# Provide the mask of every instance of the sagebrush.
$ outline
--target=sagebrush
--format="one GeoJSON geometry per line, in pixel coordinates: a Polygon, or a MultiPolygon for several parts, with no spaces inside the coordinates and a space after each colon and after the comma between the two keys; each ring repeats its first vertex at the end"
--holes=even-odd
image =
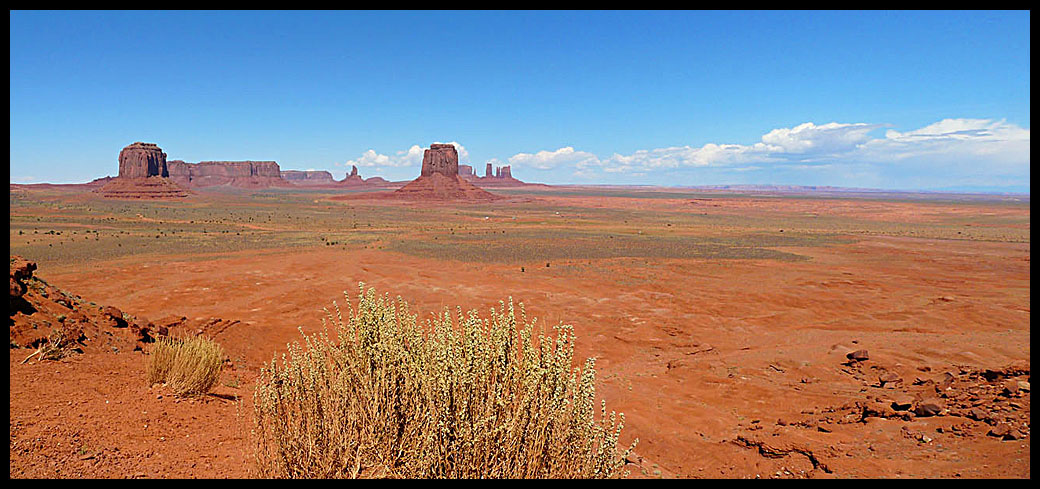
{"type": "Polygon", "coordinates": [[[208,338],[201,336],[193,336],[184,338],[164,337],[157,340],[150,354],[148,368],[148,380],[150,384],[164,383],[173,390],[176,395],[184,397],[208,393],[219,381],[225,355],[221,346],[208,338]]]}
{"type": "Polygon", "coordinates": [[[254,395],[257,468],[262,477],[553,478],[593,478],[624,477],[624,461],[636,443],[624,450],[617,446],[625,415],[606,412],[605,400],[596,421],[594,359],[587,359],[582,369],[572,368],[574,333],[569,325],[556,326],[556,339],[535,330],[535,321],[528,322],[521,303],[517,319],[511,299],[490,312],[490,319],[481,319],[475,310],[464,316],[460,307],[453,318],[447,309],[422,325],[400,297],[395,301],[361,285],[355,309],[351,306],[345,319],[335,301],[322,332],[289,345],[287,353],[262,368],[254,395]]]}

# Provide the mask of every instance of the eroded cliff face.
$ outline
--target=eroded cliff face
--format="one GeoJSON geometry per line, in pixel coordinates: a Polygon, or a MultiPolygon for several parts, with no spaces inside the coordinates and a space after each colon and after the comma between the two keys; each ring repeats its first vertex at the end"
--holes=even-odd
{"type": "Polygon", "coordinates": [[[282,177],[282,173],[278,164],[273,161],[202,161],[198,163],[189,163],[179,160],[173,160],[168,163],[170,179],[181,185],[190,187],[227,186],[254,188],[289,185],[288,181],[282,177]]]}
{"type": "Polygon", "coordinates": [[[422,165],[421,176],[429,176],[435,174],[440,174],[451,177],[457,176],[459,172],[458,157],[457,151],[453,145],[449,144],[431,144],[430,148],[424,151],[424,155],[422,165]]]}
{"type": "Polygon", "coordinates": [[[458,154],[454,146],[450,144],[432,144],[430,148],[425,150],[421,172],[419,177],[390,194],[391,198],[428,201],[491,201],[501,198],[477,187],[462,178],[459,174],[458,154]]]}
{"type": "Polygon", "coordinates": [[[281,177],[287,181],[299,185],[307,185],[330,184],[335,182],[332,174],[326,170],[318,171],[282,170],[281,177]]]}
{"type": "Polygon", "coordinates": [[[154,143],[135,142],[123,148],[118,155],[119,175],[115,178],[111,178],[98,182],[99,186],[95,191],[104,197],[126,199],[162,199],[187,197],[188,193],[184,188],[169,179],[168,164],[166,160],[167,155],[154,143]]]}
{"type": "Polygon", "coordinates": [[[511,167],[508,165],[499,167],[495,167],[490,163],[486,163],[485,176],[481,177],[476,175],[473,171],[471,166],[467,165],[459,165],[459,170],[458,175],[466,181],[481,187],[503,187],[522,186],[527,184],[512,177],[511,172],[511,167]]]}
{"type": "Polygon", "coordinates": [[[167,156],[156,144],[152,143],[135,142],[123,148],[119,155],[119,177],[128,178],[145,178],[153,176],[168,177],[167,156]]]}

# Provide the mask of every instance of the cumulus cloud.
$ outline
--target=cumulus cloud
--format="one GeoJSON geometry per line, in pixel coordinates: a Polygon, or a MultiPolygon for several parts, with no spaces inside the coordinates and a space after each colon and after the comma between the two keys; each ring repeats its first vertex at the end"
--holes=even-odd
{"type": "Polygon", "coordinates": [[[541,151],[532,154],[528,153],[519,153],[507,159],[511,166],[537,169],[540,170],[550,170],[561,166],[574,165],[580,168],[598,159],[594,154],[582,151],[577,151],[572,147],[567,146],[553,151],[541,151]]]}
{"type": "MultiPolygon", "coordinates": [[[[347,161],[341,165],[337,162],[336,165],[348,167],[352,165],[363,167],[396,168],[421,166],[423,155],[426,148],[420,146],[416,144],[405,150],[398,151],[391,155],[378,153],[372,149],[367,150],[358,158],[347,161]]],[[[435,144],[452,144],[456,149],[459,155],[459,161],[466,164],[469,160],[469,154],[465,147],[457,142],[453,141],[448,143],[435,142],[435,144]]]]}
{"type": "MultiPolygon", "coordinates": [[[[825,184],[849,186],[886,185],[890,186],[936,184],[975,184],[979,182],[1026,182],[1029,175],[1030,130],[1002,120],[957,118],[942,120],[919,128],[899,131],[884,123],[803,123],[791,127],[770,129],[751,145],[720,142],[639,150],[626,155],[616,153],[604,157],[569,146],[551,150],[515,154],[504,161],[492,157],[488,160],[495,167],[511,165],[517,178],[523,178],[523,170],[553,171],[555,175],[567,175],[585,181],[632,181],[642,176],[658,180],[652,183],[666,183],[661,175],[673,175],[677,172],[696,170],[700,177],[749,181],[755,178],[783,178],[806,184],[825,184]]],[[[371,149],[342,166],[372,167],[405,173],[420,166],[425,146],[413,145],[408,149],[385,155],[371,149]]],[[[460,163],[469,163],[469,153],[463,145],[452,141],[459,154],[460,163]]],[[[480,163],[474,171],[481,172],[484,165],[480,163]]]]}
{"type": "Polygon", "coordinates": [[[984,119],[945,119],[919,129],[906,132],[891,130],[887,131],[884,138],[875,139],[864,144],[856,156],[868,160],[902,162],[911,161],[920,164],[939,164],[956,166],[982,164],[993,169],[1002,171],[1029,170],[1030,130],[1008,123],[1004,120],[996,121],[984,119]]]}
{"type": "Polygon", "coordinates": [[[774,129],[762,136],[762,149],[772,153],[795,154],[835,154],[849,151],[866,142],[870,139],[868,133],[883,125],[862,123],[846,124],[833,122],[817,126],[811,122],[807,122],[792,128],[782,128],[774,129]]]}
{"type": "Polygon", "coordinates": [[[882,137],[872,137],[871,132],[889,125],[874,123],[829,123],[818,125],[810,121],[793,127],[773,129],[761,136],[760,141],[749,145],[708,143],[699,147],[685,146],[640,150],[627,155],[617,154],[601,159],[594,154],[565,147],[558,150],[516,154],[509,162],[539,169],[571,167],[575,176],[589,178],[596,174],[634,175],[654,171],[693,168],[716,168],[731,171],[746,171],[770,168],[804,171],[831,169],[844,165],[871,165],[881,170],[901,164],[920,169],[932,167],[964,172],[982,167],[995,173],[1028,175],[1030,131],[1004,120],[976,119],[945,119],[921,128],[903,132],[889,129],[882,137]]]}

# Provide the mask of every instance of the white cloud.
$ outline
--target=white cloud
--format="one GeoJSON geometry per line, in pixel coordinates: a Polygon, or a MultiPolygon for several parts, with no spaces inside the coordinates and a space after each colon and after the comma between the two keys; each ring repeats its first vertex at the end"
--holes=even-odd
{"type": "Polygon", "coordinates": [[[516,154],[509,161],[539,169],[571,167],[574,176],[589,178],[596,174],[635,175],[639,173],[690,168],[716,168],[731,171],[743,171],[773,168],[784,170],[813,171],[852,165],[870,165],[878,171],[911,171],[929,169],[961,173],[963,177],[973,171],[993,174],[1029,176],[1030,131],[1002,120],[974,119],[946,119],[905,133],[890,129],[881,137],[871,137],[871,132],[888,124],[833,122],[819,125],[809,122],[789,128],[778,128],[765,133],[759,142],[749,145],[708,143],[700,147],[685,146],[640,150],[628,155],[616,154],[602,160],[594,154],[566,147],[553,151],[516,154]],[[892,168],[903,164],[906,168],[892,168]]]}
{"type": "MultiPolygon", "coordinates": [[[[358,158],[353,160],[349,160],[342,164],[336,163],[337,166],[343,166],[347,167],[354,165],[360,167],[384,167],[391,168],[414,167],[420,167],[425,149],[418,145],[413,145],[405,150],[401,150],[392,155],[381,154],[372,149],[367,150],[358,158]]],[[[469,153],[460,143],[454,141],[447,143],[436,142],[435,144],[452,144],[456,149],[459,155],[459,161],[466,164],[469,160],[469,153]]]]}
{"type": "Polygon", "coordinates": [[[543,150],[533,154],[527,153],[519,153],[507,159],[511,166],[531,168],[542,170],[549,170],[561,166],[574,165],[580,168],[585,165],[593,161],[598,161],[598,158],[593,154],[582,151],[575,151],[573,147],[568,146],[552,151],[547,151],[543,150]]]}
{"type": "MultiPolygon", "coordinates": [[[[803,123],[792,127],[770,129],[752,144],[708,143],[698,147],[688,145],[639,150],[628,154],[615,153],[605,158],[570,146],[530,153],[518,153],[502,161],[494,157],[487,160],[496,166],[513,165],[514,175],[523,180],[523,170],[555,171],[587,182],[624,181],[644,175],[658,183],[685,184],[661,179],[676,177],[675,172],[696,169],[702,177],[742,180],[783,178],[801,183],[849,186],[886,185],[893,188],[970,184],[989,182],[1027,182],[1029,175],[1030,130],[1002,120],[960,118],[944,120],[915,129],[901,131],[890,128],[881,135],[878,130],[891,125],[880,123],[803,123]]],[[[369,150],[342,166],[369,167],[399,173],[405,178],[410,169],[420,167],[425,147],[414,146],[388,155],[369,150]]],[[[469,163],[469,154],[465,147],[453,141],[462,163],[469,163]]],[[[480,164],[474,171],[481,174],[484,165],[480,164]]]]}
{"type": "Polygon", "coordinates": [[[811,122],[807,122],[792,128],[781,128],[775,129],[762,136],[763,149],[773,153],[798,154],[830,154],[846,152],[854,149],[869,140],[869,132],[882,126],[879,124],[870,124],[862,123],[846,124],[833,122],[817,126],[811,122]]]}
{"type": "Polygon", "coordinates": [[[409,149],[398,151],[393,155],[389,155],[378,153],[372,149],[367,150],[357,159],[346,161],[343,166],[347,167],[354,165],[360,167],[404,167],[417,166],[421,164],[423,152],[423,148],[417,145],[413,145],[409,149]]]}
{"type": "Polygon", "coordinates": [[[911,162],[924,165],[958,167],[983,165],[992,171],[1009,171],[1024,170],[1028,173],[1030,142],[1030,130],[1008,123],[1004,120],[996,121],[984,119],[945,119],[938,122],[913,131],[903,132],[892,130],[887,131],[884,138],[872,140],[865,144],[856,156],[866,160],[882,162],[911,162]]]}

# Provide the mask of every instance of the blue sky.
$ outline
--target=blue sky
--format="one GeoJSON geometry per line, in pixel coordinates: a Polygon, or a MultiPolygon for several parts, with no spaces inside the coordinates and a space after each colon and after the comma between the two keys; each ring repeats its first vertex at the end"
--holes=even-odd
{"type": "Polygon", "coordinates": [[[482,171],[485,163],[510,164],[517,179],[546,183],[686,185],[747,184],[790,184],[903,189],[979,189],[1029,192],[1029,12],[24,12],[11,12],[11,182],[82,182],[118,172],[118,151],[134,141],[155,142],[174,160],[276,160],[283,169],[326,169],[339,178],[355,163],[362,175],[401,180],[418,176],[422,149],[434,142],[455,142],[463,161],[482,171]]]}

